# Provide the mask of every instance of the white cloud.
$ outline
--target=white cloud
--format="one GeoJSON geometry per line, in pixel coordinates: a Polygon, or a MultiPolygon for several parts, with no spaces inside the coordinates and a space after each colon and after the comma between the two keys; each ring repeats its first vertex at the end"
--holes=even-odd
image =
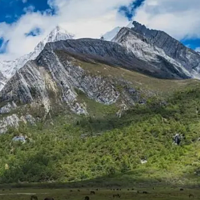
{"type": "MultiPolygon", "coordinates": [[[[6,54],[0,55],[0,59],[13,59],[29,52],[33,50],[37,43],[41,41],[56,25],[60,25],[63,28],[79,37],[87,37],[98,38],[103,34],[115,27],[128,24],[128,20],[117,12],[119,7],[122,5],[128,5],[134,0],[48,0],[51,7],[56,8],[57,15],[53,16],[47,13],[33,12],[33,8],[30,7],[26,9],[25,8],[26,14],[19,19],[16,23],[10,25],[4,23],[0,23],[0,37],[4,37],[5,41],[10,40],[6,54]],[[34,37],[26,37],[25,34],[38,27],[42,30],[41,35],[34,37]]],[[[134,19],[148,26],[148,27],[165,31],[177,39],[187,38],[200,37],[200,20],[199,16],[200,4],[200,0],[145,0],[144,4],[137,9],[134,19]]]]}
{"type": "Polygon", "coordinates": [[[178,39],[200,37],[200,20],[199,16],[200,4],[200,0],[146,0],[144,4],[137,10],[136,15],[133,19],[139,21],[144,24],[150,28],[152,28],[166,31],[168,33],[178,39]]]}
{"type": "Polygon", "coordinates": [[[5,40],[10,40],[5,54],[0,55],[1,60],[13,59],[20,56],[25,54],[33,50],[37,43],[41,41],[56,25],[60,25],[61,27],[74,34],[78,37],[84,37],[99,38],[103,34],[109,30],[117,26],[122,26],[127,24],[127,19],[123,16],[118,13],[118,8],[122,5],[129,5],[133,0],[69,0],[48,0],[49,4],[57,10],[57,15],[52,16],[47,13],[49,12],[44,13],[38,12],[33,12],[33,9],[28,8],[24,10],[26,10],[26,14],[21,17],[16,23],[10,25],[4,23],[0,23],[0,37],[4,37],[5,40]],[[42,31],[41,35],[34,37],[26,37],[25,33],[27,33],[34,29],[39,27],[42,31]]]}

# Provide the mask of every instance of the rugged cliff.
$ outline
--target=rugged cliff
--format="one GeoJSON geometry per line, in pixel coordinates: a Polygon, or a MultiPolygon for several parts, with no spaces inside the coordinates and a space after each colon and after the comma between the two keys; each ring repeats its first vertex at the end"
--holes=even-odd
{"type": "Polygon", "coordinates": [[[80,115],[90,115],[91,104],[88,100],[104,105],[110,106],[114,105],[113,114],[121,117],[124,111],[137,104],[145,104],[148,99],[159,95],[157,93],[165,93],[170,87],[172,91],[177,88],[187,85],[187,81],[176,82],[176,80],[191,78],[191,70],[187,70],[178,59],[174,58],[167,53],[165,49],[158,45],[143,34],[143,31],[136,30],[137,23],[134,28],[130,28],[126,27],[121,29],[112,41],[106,41],[102,39],[72,39],[72,36],[66,33],[62,33],[59,28],[55,29],[47,38],[46,40],[39,44],[29,58],[21,61],[27,61],[25,65],[13,65],[9,70],[13,73],[8,73],[11,78],[4,80],[3,74],[1,79],[5,81],[3,88],[0,93],[0,133],[6,132],[9,126],[17,127],[21,123],[28,123],[33,124],[50,117],[58,111],[68,111],[80,115]],[[155,78],[170,79],[174,80],[163,80],[155,78]]]}
{"type": "Polygon", "coordinates": [[[150,64],[156,68],[157,68],[157,71],[154,71],[154,76],[160,76],[158,72],[160,69],[160,74],[162,74],[162,78],[186,78],[190,77],[190,73],[178,62],[174,59],[170,57],[160,48],[153,45],[149,42],[147,38],[142,35],[139,34],[133,30],[129,28],[122,28],[116,36],[112,41],[118,43],[127,49],[128,51],[133,53],[137,58],[142,60],[149,64],[150,64]],[[168,76],[171,75],[171,77],[168,76]]]}
{"type": "Polygon", "coordinates": [[[196,52],[191,49],[188,48],[178,41],[170,36],[166,33],[162,31],[149,29],[139,23],[135,21],[134,20],[132,30],[145,37],[149,42],[150,43],[161,49],[170,57],[174,59],[187,69],[190,73],[191,72],[194,76],[200,73],[200,55],[196,52]]]}

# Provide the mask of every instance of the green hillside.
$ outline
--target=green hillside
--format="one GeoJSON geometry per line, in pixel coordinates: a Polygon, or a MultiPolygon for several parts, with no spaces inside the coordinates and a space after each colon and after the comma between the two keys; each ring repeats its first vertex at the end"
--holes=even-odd
{"type": "MultiPolygon", "coordinates": [[[[121,118],[116,117],[117,105],[108,106],[100,104],[89,99],[87,103],[89,110],[90,116],[76,116],[66,111],[63,111],[53,115],[53,122],[50,118],[34,127],[21,126],[18,130],[9,129],[9,134],[1,135],[0,140],[0,183],[11,183],[54,182],[66,183],[85,181],[83,184],[93,184],[122,185],[126,186],[139,183],[172,184],[197,185],[200,173],[200,132],[200,112],[200,83],[194,80],[180,81],[161,80],[155,79],[141,79],[142,75],[135,75],[142,83],[149,81],[148,87],[153,87],[157,82],[160,87],[168,88],[169,84],[173,82],[173,87],[180,85],[182,87],[177,87],[179,91],[171,91],[170,95],[156,96],[148,99],[146,104],[138,104],[128,111],[124,112],[121,118]],[[12,142],[13,137],[20,134],[25,135],[29,138],[25,144],[12,142]],[[173,136],[177,133],[182,134],[184,138],[179,146],[173,144],[173,136]],[[147,164],[141,164],[141,160],[147,160],[147,164]]],[[[85,99],[84,95],[80,93],[80,99],[85,99]]],[[[124,71],[126,76],[132,72],[124,71]]]]}

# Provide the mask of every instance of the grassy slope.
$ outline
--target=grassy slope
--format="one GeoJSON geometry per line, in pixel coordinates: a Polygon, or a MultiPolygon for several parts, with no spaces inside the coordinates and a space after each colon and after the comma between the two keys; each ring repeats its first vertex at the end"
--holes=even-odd
{"type": "Polygon", "coordinates": [[[153,91],[167,99],[168,106],[160,106],[158,98],[149,99],[147,105],[137,105],[131,110],[124,114],[121,119],[117,118],[115,114],[117,110],[116,105],[108,106],[102,105],[89,99],[79,92],[80,101],[86,101],[88,108],[91,117],[76,116],[67,114],[67,115],[62,112],[54,116],[54,125],[47,122],[34,127],[25,127],[21,126],[19,130],[10,130],[10,134],[4,135],[0,137],[0,183],[23,182],[77,182],[85,180],[91,180],[84,183],[100,184],[105,185],[105,183],[112,185],[120,184],[124,186],[141,183],[154,184],[198,184],[198,174],[200,174],[199,154],[200,144],[197,140],[200,136],[198,132],[200,124],[199,117],[196,111],[200,104],[200,85],[198,81],[194,80],[186,80],[180,81],[155,79],[138,73],[97,63],[88,63],[81,61],[74,60],[74,62],[84,68],[93,75],[99,74],[116,80],[122,78],[131,82],[132,85],[145,91],[153,91]],[[10,141],[15,134],[23,134],[29,137],[30,141],[25,144],[14,144],[10,141]],[[181,146],[176,146],[172,144],[172,138],[177,132],[184,135],[186,139],[182,142],[181,146]],[[141,159],[147,159],[148,163],[143,166],[140,162],[141,159]]]}
{"type": "Polygon", "coordinates": [[[117,184],[126,185],[131,185],[144,182],[147,184],[167,183],[174,184],[197,184],[198,182],[200,152],[200,144],[197,140],[199,136],[198,130],[200,125],[199,118],[195,111],[197,106],[200,105],[200,92],[198,88],[194,88],[186,91],[177,93],[174,97],[170,99],[168,106],[161,107],[153,101],[144,106],[137,106],[133,110],[129,111],[119,120],[114,114],[108,114],[106,118],[90,117],[91,118],[79,117],[71,126],[69,117],[59,116],[55,119],[54,126],[23,127],[17,133],[22,133],[27,135],[31,138],[29,143],[23,144],[14,144],[10,143],[14,131],[7,135],[0,137],[1,146],[0,151],[1,158],[0,161],[0,180],[2,183],[9,182],[43,182],[47,181],[70,182],[92,179],[97,183],[105,184],[105,179],[107,184],[113,185],[117,184]],[[177,132],[186,136],[181,146],[176,146],[172,144],[172,138],[177,132]],[[140,160],[145,158],[149,161],[146,165],[141,165],[140,160]],[[9,169],[5,170],[5,163],[8,163],[9,169]],[[81,137],[82,133],[88,136],[81,137]],[[11,149],[14,149],[11,154],[11,149]]]}

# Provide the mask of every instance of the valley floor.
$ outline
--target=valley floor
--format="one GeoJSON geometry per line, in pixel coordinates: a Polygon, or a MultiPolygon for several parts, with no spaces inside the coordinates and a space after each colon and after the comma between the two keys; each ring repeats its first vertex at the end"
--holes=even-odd
{"type": "Polygon", "coordinates": [[[103,189],[97,188],[93,189],[85,188],[77,189],[79,188],[73,189],[30,189],[2,189],[0,192],[0,200],[29,200],[32,195],[37,195],[38,199],[41,200],[47,197],[52,197],[56,200],[84,200],[87,195],[91,200],[95,199],[96,200],[108,200],[113,199],[134,200],[132,199],[139,200],[156,200],[154,199],[161,200],[175,200],[196,199],[200,199],[200,191],[197,189],[188,189],[184,188],[183,191],[180,191],[180,188],[169,188],[159,187],[155,188],[149,187],[147,188],[129,188],[131,189],[124,188],[120,190],[115,190],[118,188],[107,188],[103,189]],[[91,190],[95,192],[95,194],[91,194],[91,190]],[[143,194],[144,190],[148,194],[143,194]],[[113,195],[119,195],[120,196],[113,197],[113,195]]]}

